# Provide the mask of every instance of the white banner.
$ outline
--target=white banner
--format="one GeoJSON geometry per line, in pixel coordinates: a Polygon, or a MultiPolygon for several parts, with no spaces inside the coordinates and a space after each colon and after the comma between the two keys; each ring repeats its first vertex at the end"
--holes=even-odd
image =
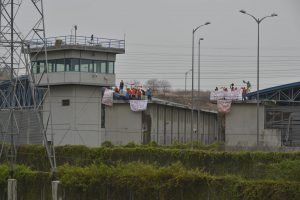
{"type": "Polygon", "coordinates": [[[114,93],[113,91],[106,88],[104,92],[104,94],[102,100],[102,104],[109,106],[112,106],[113,104],[113,93],[114,93]]]}
{"type": "Polygon", "coordinates": [[[235,90],[233,91],[211,91],[210,96],[210,100],[225,100],[223,99],[228,100],[239,100],[240,95],[241,97],[240,90],[235,90]]]}
{"type": "Polygon", "coordinates": [[[225,113],[225,114],[230,112],[231,106],[232,101],[230,100],[218,100],[217,103],[217,108],[219,113],[225,113]]]}
{"type": "Polygon", "coordinates": [[[139,111],[143,111],[147,109],[147,105],[148,101],[146,100],[130,100],[130,107],[132,111],[137,112],[139,111]]]}
{"type": "Polygon", "coordinates": [[[240,91],[238,90],[233,90],[235,91],[230,91],[225,93],[225,99],[228,100],[238,100],[240,95],[240,91]]]}
{"type": "Polygon", "coordinates": [[[225,99],[225,92],[223,91],[211,91],[210,96],[210,100],[216,100],[225,99]]]}

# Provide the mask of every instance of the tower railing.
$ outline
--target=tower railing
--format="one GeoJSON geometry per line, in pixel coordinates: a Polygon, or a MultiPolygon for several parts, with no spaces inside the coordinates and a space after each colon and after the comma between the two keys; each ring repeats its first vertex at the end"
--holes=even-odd
{"type": "MultiPolygon", "coordinates": [[[[61,36],[53,37],[46,38],[46,43],[47,47],[52,47],[73,46],[78,46],[76,45],[83,46],[88,46],[104,48],[106,48],[125,49],[125,40],[111,39],[105,38],[101,38],[90,36],[91,37],[84,36],[80,36],[69,35],[65,36],[61,36]]],[[[40,48],[44,45],[43,41],[38,39],[34,39],[29,42],[30,48],[40,48]]]]}

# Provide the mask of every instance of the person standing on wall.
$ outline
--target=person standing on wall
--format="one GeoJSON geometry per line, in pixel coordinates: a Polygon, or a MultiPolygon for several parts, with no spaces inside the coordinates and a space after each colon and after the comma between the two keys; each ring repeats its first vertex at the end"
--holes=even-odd
{"type": "Polygon", "coordinates": [[[141,100],[141,97],[142,93],[140,88],[138,88],[136,93],[137,95],[137,99],[140,100],[141,100]]]}
{"type": "Polygon", "coordinates": [[[146,92],[146,93],[148,100],[152,100],[152,92],[151,88],[148,88],[146,92]]]}
{"type": "Polygon", "coordinates": [[[122,79],[119,86],[120,91],[121,95],[123,93],[124,83],[122,79]]]}
{"type": "Polygon", "coordinates": [[[245,101],[246,101],[247,88],[246,87],[242,87],[242,100],[245,101]]]}

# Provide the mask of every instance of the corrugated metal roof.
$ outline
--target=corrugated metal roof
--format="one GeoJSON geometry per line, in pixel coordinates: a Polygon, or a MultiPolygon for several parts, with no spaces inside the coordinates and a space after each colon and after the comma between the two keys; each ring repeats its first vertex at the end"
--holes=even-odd
{"type": "MultiPolygon", "coordinates": [[[[261,95],[267,93],[276,91],[281,90],[297,87],[300,87],[300,82],[295,82],[293,83],[292,83],[276,86],[260,90],[259,89],[259,94],[261,95]]],[[[256,96],[257,92],[257,91],[249,93],[245,96],[249,97],[253,97],[256,96]]]]}
{"type": "MultiPolygon", "coordinates": [[[[2,80],[4,81],[0,81],[0,87],[3,86],[7,86],[11,84],[11,81],[9,80],[2,80]]],[[[20,75],[22,76],[18,76],[18,78],[17,78],[19,81],[28,80],[28,75],[20,75]]]]}

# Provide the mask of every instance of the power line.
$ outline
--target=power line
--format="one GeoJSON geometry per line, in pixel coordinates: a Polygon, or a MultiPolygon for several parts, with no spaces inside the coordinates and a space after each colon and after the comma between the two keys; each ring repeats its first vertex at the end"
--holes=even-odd
{"type": "MultiPolygon", "coordinates": [[[[165,53],[147,52],[126,52],[126,54],[124,55],[119,55],[122,57],[126,57],[135,56],[139,57],[140,56],[145,56],[149,57],[149,56],[168,57],[173,57],[171,56],[178,57],[190,57],[191,55],[187,53],[187,54],[183,53],[177,54],[179,53],[165,53]]],[[[225,54],[201,54],[201,57],[226,57],[233,58],[231,57],[246,58],[256,58],[256,55],[249,55],[225,54]]],[[[287,58],[299,58],[300,56],[300,55],[277,55],[279,56],[271,55],[265,55],[267,56],[262,55],[259,57],[264,58],[276,58],[280,57],[287,58]]]]}
{"type": "MultiPolygon", "coordinates": [[[[152,44],[142,43],[133,43],[127,42],[127,47],[134,46],[138,46],[156,48],[174,48],[185,49],[189,49],[192,47],[189,45],[179,45],[181,44],[175,45],[156,44],[150,43],[152,44]]],[[[210,47],[205,45],[201,48],[206,49],[213,49],[222,50],[224,49],[229,50],[227,49],[234,50],[254,50],[257,48],[253,46],[254,47],[210,47]]],[[[272,50],[276,49],[280,50],[285,49],[300,49],[300,46],[278,46],[274,47],[262,47],[262,49],[272,49],[272,50]]]]}
{"type": "MultiPolygon", "coordinates": [[[[226,79],[231,80],[236,77],[219,77],[213,76],[215,77],[203,77],[200,79],[211,80],[226,79]]],[[[261,78],[269,79],[278,78],[284,78],[280,75],[275,75],[277,76],[272,76],[266,77],[268,76],[262,76],[261,78]]],[[[169,80],[182,80],[185,78],[173,77],[169,77],[165,78],[165,77],[162,79],[169,80]]],[[[151,79],[154,77],[138,77],[136,78],[135,76],[135,79],[140,80],[147,79],[151,79]]],[[[244,76],[239,78],[242,78],[240,79],[252,78],[256,78],[256,76],[244,76]]],[[[294,76],[289,76],[285,78],[297,78],[300,76],[296,76],[296,75],[294,76]]],[[[131,79],[133,78],[127,77],[119,77],[119,79],[131,79]]]]}

